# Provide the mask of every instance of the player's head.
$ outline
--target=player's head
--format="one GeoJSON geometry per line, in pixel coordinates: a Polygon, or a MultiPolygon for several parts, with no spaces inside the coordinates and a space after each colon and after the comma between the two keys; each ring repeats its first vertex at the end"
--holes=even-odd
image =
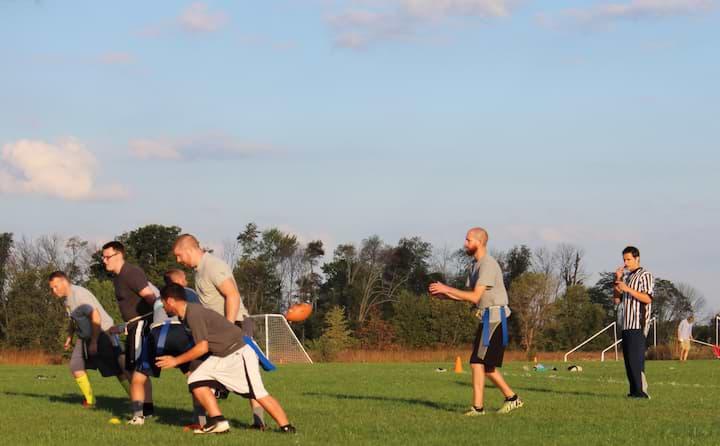
{"type": "Polygon", "coordinates": [[[167,315],[178,315],[178,308],[179,308],[186,304],[186,294],[184,287],[175,283],[170,283],[162,288],[160,291],[160,297],[167,315]]]}
{"type": "Polygon", "coordinates": [[[173,284],[177,284],[187,288],[188,284],[186,276],[184,271],[180,269],[172,269],[165,272],[164,277],[164,281],[166,285],[173,284]]]}
{"type": "Polygon", "coordinates": [[[689,323],[693,323],[695,319],[694,320],[694,315],[690,315],[687,319],[687,320],[689,323]]]}
{"type": "Polygon", "coordinates": [[[126,251],[124,245],[118,241],[111,241],[102,246],[102,260],[107,271],[115,273],[119,273],[125,261],[126,251]]]}
{"type": "Polygon", "coordinates": [[[203,252],[197,239],[192,234],[183,234],[178,237],[173,246],[173,254],[175,255],[177,262],[187,267],[193,268],[197,266],[202,258],[203,252]]]}
{"type": "Polygon", "coordinates": [[[623,257],[624,265],[628,270],[633,271],[640,267],[640,252],[637,247],[632,246],[628,246],[622,251],[623,257]]]}
{"type": "Polygon", "coordinates": [[[475,254],[479,249],[485,249],[487,245],[489,238],[488,234],[486,230],[480,227],[475,227],[468,230],[464,244],[464,248],[466,253],[471,256],[475,254]]]}
{"type": "Polygon", "coordinates": [[[55,271],[48,276],[48,280],[49,286],[53,294],[54,295],[59,298],[63,298],[69,296],[71,284],[70,285],[69,279],[65,273],[61,271],[55,271]]]}

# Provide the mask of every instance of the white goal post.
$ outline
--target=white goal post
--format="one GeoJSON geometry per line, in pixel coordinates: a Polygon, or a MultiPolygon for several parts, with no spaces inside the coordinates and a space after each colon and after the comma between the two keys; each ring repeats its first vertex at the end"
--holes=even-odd
{"type": "Polygon", "coordinates": [[[279,314],[262,314],[250,316],[254,323],[254,340],[262,350],[270,361],[276,364],[299,363],[307,363],[312,364],[313,362],[291,328],[283,315],[279,314]]]}

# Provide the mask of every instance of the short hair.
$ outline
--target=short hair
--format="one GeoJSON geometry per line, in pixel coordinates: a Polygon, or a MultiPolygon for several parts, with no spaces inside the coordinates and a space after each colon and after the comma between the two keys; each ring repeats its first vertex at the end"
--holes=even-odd
{"type": "Polygon", "coordinates": [[[102,250],[108,249],[112,249],[116,251],[117,252],[121,253],[121,254],[124,259],[126,255],[126,251],[124,246],[121,242],[117,241],[112,241],[107,243],[102,246],[102,250]]]}
{"type": "Polygon", "coordinates": [[[169,297],[172,297],[178,300],[187,301],[185,288],[179,285],[174,283],[170,283],[162,288],[160,291],[160,295],[161,299],[165,300],[169,297]]]}
{"type": "Polygon", "coordinates": [[[479,241],[484,245],[482,246],[487,246],[487,244],[489,240],[489,235],[487,231],[483,228],[481,227],[474,227],[469,230],[470,233],[479,241]]]}
{"type": "Polygon", "coordinates": [[[627,246],[622,252],[623,255],[627,254],[631,254],[634,258],[636,258],[640,257],[640,253],[639,249],[633,246],[627,246]]]}
{"type": "Polygon", "coordinates": [[[60,278],[69,281],[69,279],[67,275],[62,271],[57,270],[51,273],[48,277],[48,282],[51,282],[52,280],[60,278]]]}
{"type": "Polygon", "coordinates": [[[200,248],[200,244],[196,237],[190,234],[186,233],[180,235],[176,240],[173,245],[173,250],[179,246],[188,244],[193,247],[200,248]]]}
{"type": "Polygon", "coordinates": [[[185,275],[184,271],[180,269],[170,269],[164,273],[163,280],[164,278],[164,283],[167,285],[174,284],[176,283],[174,279],[172,279],[180,274],[185,275]]]}

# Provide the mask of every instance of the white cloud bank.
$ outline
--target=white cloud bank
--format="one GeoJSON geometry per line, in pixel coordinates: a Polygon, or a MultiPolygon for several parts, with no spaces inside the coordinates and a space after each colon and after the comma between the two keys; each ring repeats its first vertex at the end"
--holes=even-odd
{"type": "Polygon", "coordinates": [[[42,141],[24,139],[4,145],[0,159],[0,194],[25,195],[40,195],[69,200],[87,200],[122,199],[128,196],[127,189],[117,184],[98,186],[96,179],[98,164],[93,154],[86,149],[82,143],[75,139],[71,139],[55,144],[42,141]]]}
{"type": "Polygon", "coordinates": [[[129,146],[131,154],[135,157],[142,159],[180,160],[200,160],[233,159],[244,158],[273,151],[272,146],[238,141],[233,138],[225,135],[208,135],[206,136],[195,136],[184,138],[139,138],[130,141],[129,146]]]}

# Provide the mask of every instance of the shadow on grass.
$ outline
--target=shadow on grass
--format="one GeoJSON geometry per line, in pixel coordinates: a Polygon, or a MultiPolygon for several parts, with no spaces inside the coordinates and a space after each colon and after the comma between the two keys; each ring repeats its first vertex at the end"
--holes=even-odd
{"type": "MultiPolygon", "coordinates": [[[[526,386],[518,386],[510,384],[512,389],[523,390],[533,392],[555,394],[598,397],[614,399],[619,398],[624,398],[624,395],[613,395],[601,393],[587,392],[577,391],[561,390],[538,387],[526,386]]],[[[472,388],[471,383],[460,381],[455,381],[455,384],[465,387],[472,388]]],[[[486,388],[496,388],[491,382],[486,381],[486,388]]]]}
{"type": "Polygon", "coordinates": [[[346,399],[349,400],[364,400],[386,402],[401,403],[411,405],[418,405],[427,407],[432,409],[446,411],[446,412],[457,413],[457,406],[453,405],[441,404],[437,402],[413,398],[399,398],[383,396],[362,395],[339,394],[315,392],[304,392],[302,396],[313,396],[333,398],[340,400],[346,399]]]}
{"type": "MultiPolygon", "coordinates": [[[[156,405],[154,414],[152,418],[154,423],[176,426],[182,426],[193,422],[193,412],[188,410],[181,409],[156,405]]],[[[122,419],[130,416],[130,407],[129,400],[125,398],[104,396],[96,396],[96,410],[106,411],[115,417],[122,419]]],[[[40,399],[55,403],[63,403],[80,408],[83,398],[78,394],[49,395],[19,392],[4,391],[0,393],[2,395],[40,399]]],[[[229,419],[233,425],[244,428],[250,428],[250,424],[233,419],[229,419]]],[[[188,405],[191,406],[190,396],[188,393],[188,405]]]]}

